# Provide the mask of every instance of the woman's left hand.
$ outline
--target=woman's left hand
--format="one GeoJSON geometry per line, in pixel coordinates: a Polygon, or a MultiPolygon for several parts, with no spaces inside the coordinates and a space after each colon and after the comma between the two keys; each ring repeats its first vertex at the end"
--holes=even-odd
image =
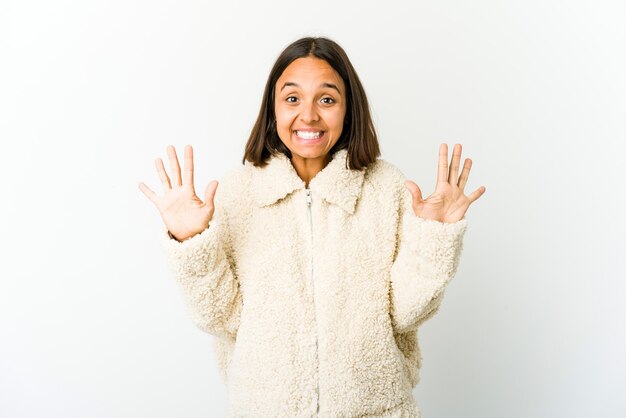
{"type": "Polygon", "coordinates": [[[462,219],[470,205],[484,194],[486,189],[483,185],[467,196],[465,195],[464,190],[473,162],[469,159],[465,159],[462,171],[458,179],[462,147],[461,144],[456,144],[453,151],[451,163],[448,169],[448,148],[446,143],[440,145],[437,181],[435,191],[424,200],[420,189],[414,181],[407,180],[405,183],[412,196],[412,205],[415,215],[424,218],[446,223],[453,223],[462,219]]]}

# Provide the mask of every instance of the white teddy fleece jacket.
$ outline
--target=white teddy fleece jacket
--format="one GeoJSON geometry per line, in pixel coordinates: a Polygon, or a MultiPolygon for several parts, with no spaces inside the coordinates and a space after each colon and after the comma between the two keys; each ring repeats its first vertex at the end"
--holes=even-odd
{"type": "Polygon", "coordinates": [[[222,379],[227,385],[230,417],[420,417],[420,412],[412,396],[421,362],[416,329],[438,310],[446,287],[456,270],[467,220],[446,224],[418,217],[413,213],[411,196],[404,183],[406,179],[399,169],[380,158],[363,171],[346,169],[347,150],[337,151],[327,166],[311,179],[308,190],[285,155],[272,156],[267,167],[256,167],[248,162],[222,177],[214,198],[216,210],[207,230],[181,243],[170,238],[165,228],[160,238],[173,272],[181,286],[190,315],[199,328],[216,337],[214,346],[222,379]]]}

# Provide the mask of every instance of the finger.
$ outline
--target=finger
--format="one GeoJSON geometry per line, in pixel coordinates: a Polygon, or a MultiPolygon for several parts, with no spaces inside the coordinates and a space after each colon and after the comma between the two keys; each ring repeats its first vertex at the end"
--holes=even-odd
{"type": "Polygon", "coordinates": [[[141,181],[138,185],[143,194],[155,204],[157,204],[157,200],[158,198],[156,194],[147,186],[142,182],[141,181]]]}
{"type": "Polygon", "coordinates": [[[457,180],[459,169],[462,150],[461,144],[455,144],[453,151],[449,172],[448,178],[451,183],[457,180]]]}
{"type": "Polygon", "coordinates": [[[437,179],[437,183],[444,182],[448,182],[448,149],[447,144],[443,143],[440,145],[439,152],[438,172],[437,179]]]}
{"type": "Polygon", "coordinates": [[[186,145],[184,153],[184,163],[183,180],[183,184],[193,186],[193,176],[194,172],[193,157],[193,150],[191,145],[186,145]]]}
{"type": "Polygon", "coordinates": [[[413,206],[422,202],[423,198],[421,190],[417,184],[412,181],[408,180],[404,183],[412,196],[413,206]]]}
{"type": "Polygon", "coordinates": [[[468,196],[470,203],[470,204],[477,200],[479,198],[485,193],[486,189],[484,186],[482,186],[480,187],[468,196]]]}
{"type": "Polygon", "coordinates": [[[167,148],[167,153],[169,158],[171,173],[174,186],[181,186],[181,175],[180,168],[177,156],[175,149],[171,144],[167,148]]]}
{"type": "Polygon", "coordinates": [[[212,207],[214,204],[214,197],[218,185],[218,181],[214,180],[208,184],[205,190],[205,204],[210,204],[212,207]]]}
{"type": "Polygon", "coordinates": [[[159,158],[158,157],[155,161],[156,169],[162,184],[165,192],[166,192],[171,189],[171,186],[170,179],[167,174],[164,167],[163,161],[159,158]]]}
{"type": "Polygon", "coordinates": [[[472,164],[472,160],[470,159],[466,159],[464,163],[463,169],[459,178],[458,185],[461,190],[464,190],[464,188],[467,182],[471,168],[472,164]]]}

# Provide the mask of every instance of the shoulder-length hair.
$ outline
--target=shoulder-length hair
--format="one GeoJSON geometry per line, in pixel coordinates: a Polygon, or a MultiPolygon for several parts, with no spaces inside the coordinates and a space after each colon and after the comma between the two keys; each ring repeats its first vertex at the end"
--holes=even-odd
{"type": "Polygon", "coordinates": [[[347,102],[343,131],[337,142],[329,152],[329,159],[338,150],[347,149],[347,161],[350,169],[360,170],[373,163],[380,154],[378,140],[370,113],[368,101],[362,84],[346,53],[336,42],[324,37],[304,37],[292,43],[280,54],[271,70],[266,84],[258,117],[246,144],[242,165],[247,160],[256,166],[265,167],[270,156],[280,152],[291,158],[291,153],[278,136],[275,119],[275,88],[277,81],[290,63],[299,58],[314,57],[324,60],[338,73],[344,82],[347,102]]]}

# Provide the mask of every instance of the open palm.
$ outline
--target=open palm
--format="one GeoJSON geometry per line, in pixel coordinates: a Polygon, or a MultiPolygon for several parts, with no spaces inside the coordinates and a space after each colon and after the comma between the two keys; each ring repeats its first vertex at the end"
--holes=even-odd
{"type": "Polygon", "coordinates": [[[159,197],[143,183],[139,183],[139,188],[157,207],[168,230],[174,238],[180,241],[190,238],[206,229],[214,213],[214,197],[218,182],[214,180],[207,185],[205,192],[205,201],[203,202],[195,193],[193,176],[194,172],[192,147],[187,145],[184,152],[184,169],[181,178],[181,172],[174,146],[167,146],[167,153],[170,161],[171,179],[166,172],[162,160],[158,157],[155,162],[156,168],[165,192],[164,196],[159,197]]]}
{"type": "Polygon", "coordinates": [[[415,215],[424,218],[446,223],[453,223],[463,218],[470,205],[480,197],[485,192],[486,188],[481,186],[469,195],[465,195],[464,189],[468,179],[472,164],[470,159],[465,160],[460,176],[459,171],[462,147],[459,143],[455,145],[450,165],[448,167],[448,149],[447,144],[441,144],[439,150],[439,156],[437,180],[435,190],[431,195],[424,199],[418,185],[409,179],[405,183],[412,196],[412,205],[415,215]]]}

